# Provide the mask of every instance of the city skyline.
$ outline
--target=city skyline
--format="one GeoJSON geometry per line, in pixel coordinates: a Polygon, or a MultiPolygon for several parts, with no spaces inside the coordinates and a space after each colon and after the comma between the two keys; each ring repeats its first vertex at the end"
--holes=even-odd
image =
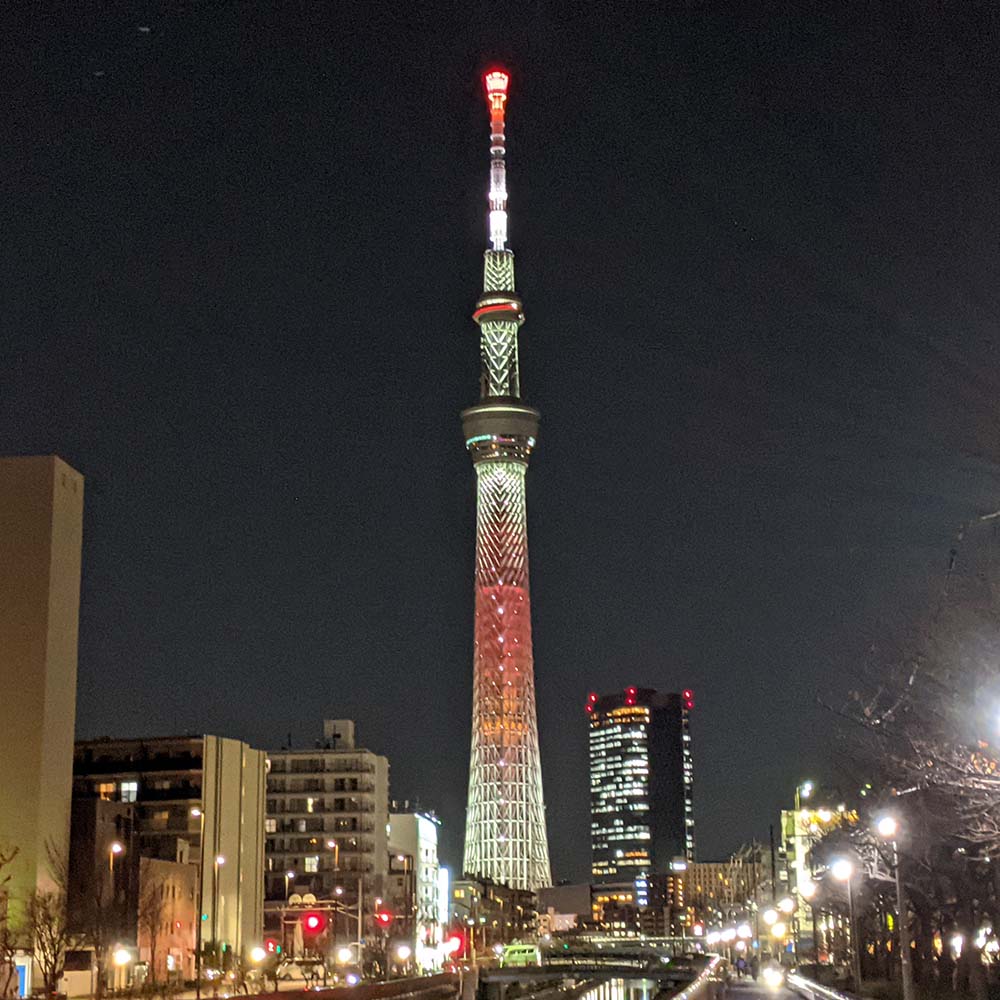
{"type": "Polygon", "coordinates": [[[591,690],[695,690],[699,854],[720,858],[751,834],[761,837],[798,779],[831,771],[836,700],[870,661],[892,657],[939,587],[957,525],[997,506],[994,244],[1000,217],[990,168],[1000,145],[990,124],[992,28],[968,19],[858,22],[837,13],[732,28],[729,18],[676,7],[640,26],[615,10],[602,19],[477,7],[456,18],[409,12],[359,23],[340,13],[160,12],[153,7],[105,16],[73,10],[5,33],[16,41],[9,109],[35,142],[3,149],[11,221],[2,276],[10,297],[0,355],[0,454],[58,454],[87,478],[77,713],[79,737],[221,732],[267,748],[311,739],[318,718],[358,718],[370,747],[393,760],[393,788],[442,814],[442,851],[454,866],[461,854],[468,740],[473,491],[455,420],[476,377],[467,316],[482,237],[481,71],[494,61],[509,64],[519,123],[508,154],[517,178],[519,281],[532,309],[523,351],[526,380],[545,415],[544,445],[534,457],[530,521],[540,736],[555,876],[577,878],[588,870],[585,695],[591,690]],[[733,795],[745,801],[746,831],[726,827],[733,795]]]}

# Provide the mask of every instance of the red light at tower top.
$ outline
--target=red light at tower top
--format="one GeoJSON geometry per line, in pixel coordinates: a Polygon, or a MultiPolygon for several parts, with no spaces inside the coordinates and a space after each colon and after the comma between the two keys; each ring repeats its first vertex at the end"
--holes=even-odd
{"type": "Polygon", "coordinates": [[[487,94],[491,98],[496,94],[501,94],[506,98],[509,82],[509,74],[499,69],[495,69],[487,72],[484,76],[484,82],[487,94]]]}
{"type": "Polygon", "coordinates": [[[684,707],[689,710],[694,708],[694,700],[693,691],[689,689],[685,689],[682,693],[682,697],[684,701],[684,707]]]}
{"type": "Polygon", "coordinates": [[[487,72],[484,76],[484,82],[487,98],[491,111],[491,118],[502,120],[509,82],[509,75],[502,70],[497,69],[487,72]]]}

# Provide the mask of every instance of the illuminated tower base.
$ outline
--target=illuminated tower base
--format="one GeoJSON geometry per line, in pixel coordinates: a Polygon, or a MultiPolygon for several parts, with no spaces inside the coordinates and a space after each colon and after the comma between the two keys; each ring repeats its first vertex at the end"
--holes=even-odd
{"type": "Polygon", "coordinates": [[[513,253],[506,248],[506,184],[504,154],[504,106],[508,79],[505,73],[489,73],[486,80],[491,116],[491,151],[490,228],[492,247],[485,255],[483,294],[473,315],[481,331],[481,402],[462,413],[464,434],[477,473],[477,525],[472,739],[464,864],[465,874],[485,876],[516,888],[536,889],[551,883],[546,834],[535,702],[527,547],[525,477],[538,426],[538,412],[520,402],[517,336],[525,317],[515,290],[513,253]]]}

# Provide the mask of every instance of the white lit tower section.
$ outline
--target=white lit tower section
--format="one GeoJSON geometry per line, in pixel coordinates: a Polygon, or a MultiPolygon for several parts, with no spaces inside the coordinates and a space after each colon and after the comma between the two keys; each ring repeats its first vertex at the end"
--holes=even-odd
{"type": "Polygon", "coordinates": [[[463,431],[477,476],[477,516],[472,734],[464,871],[515,887],[534,890],[551,883],[543,799],[535,700],[528,570],[525,481],[529,458],[536,440],[539,412],[521,403],[518,367],[518,329],[525,319],[514,281],[514,255],[507,247],[507,198],[505,160],[505,109],[509,76],[495,69],[484,76],[491,123],[489,214],[490,247],[485,253],[483,292],[472,314],[481,331],[481,402],[462,413],[463,431]]]}

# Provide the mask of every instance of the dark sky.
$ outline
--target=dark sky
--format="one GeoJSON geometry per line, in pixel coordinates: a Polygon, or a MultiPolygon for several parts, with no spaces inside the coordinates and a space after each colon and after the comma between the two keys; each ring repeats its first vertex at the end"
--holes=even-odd
{"type": "Polygon", "coordinates": [[[58,452],[87,476],[78,735],[220,732],[273,748],[290,730],[299,746],[314,740],[324,716],[356,718],[363,743],[390,756],[394,795],[415,796],[444,815],[447,858],[458,860],[465,793],[471,676],[474,481],[457,414],[478,395],[478,331],[469,318],[481,279],[489,139],[479,71],[496,58],[512,71],[509,131],[511,234],[528,321],[521,335],[522,390],[544,419],[528,482],[538,703],[554,873],[568,878],[588,869],[585,693],[631,685],[695,689],[696,814],[700,856],[713,859],[767,828],[799,777],[834,771],[834,719],[815,699],[841,697],[857,673],[925,612],[958,522],[999,505],[998,20],[978,4],[767,5],[655,4],[469,3],[41,4],[6,10],[0,185],[0,453],[58,452]]]}

